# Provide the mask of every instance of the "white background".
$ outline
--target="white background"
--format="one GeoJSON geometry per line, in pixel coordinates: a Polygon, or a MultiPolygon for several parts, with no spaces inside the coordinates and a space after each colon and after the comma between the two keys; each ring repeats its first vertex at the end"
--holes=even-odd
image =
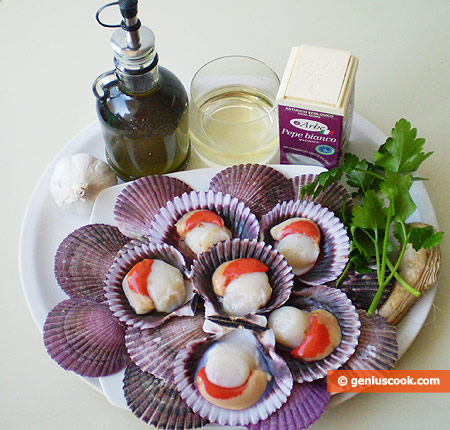
{"type": "MultiPolygon", "coordinates": [[[[112,68],[112,54],[109,44],[111,30],[100,27],[95,20],[95,11],[105,3],[98,0],[59,1],[1,0],[0,8],[0,142],[3,179],[1,186],[1,224],[2,250],[0,261],[2,280],[0,307],[1,328],[0,381],[0,422],[3,429],[110,429],[141,429],[148,428],[128,411],[117,409],[75,375],[63,370],[49,358],[30,315],[21,288],[18,267],[18,241],[23,214],[34,187],[45,168],[68,141],[96,118],[91,85],[97,75],[112,68]]],[[[175,72],[186,84],[202,64],[218,56],[236,54],[253,56],[269,64],[281,76],[291,48],[301,43],[349,50],[361,60],[357,74],[355,110],[388,135],[397,119],[405,116],[427,141],[425,150],[436,152],[421,168],[420,175],[430,178],[426,184],[441,229],[450,235],[449,202],[450,31],[450,2],[446,0],[315,1],[287,0],[268,1],[140,0],[139,8],[141,21],[154,30],[161,64],[175,72]]],[[[450,420],[450,394],[363,394],[325,413],[311,429],[438,429],[448,429],[450,420]]],[[[425,326],[398,367],[404,369],[450,369],[450,310],[448,257],[450,253],[448,237],[443,246],[443,267],[436,301],[425,326]]],[[[119,18],[116,14],[105,14],[113,21],[119,18]]]]}

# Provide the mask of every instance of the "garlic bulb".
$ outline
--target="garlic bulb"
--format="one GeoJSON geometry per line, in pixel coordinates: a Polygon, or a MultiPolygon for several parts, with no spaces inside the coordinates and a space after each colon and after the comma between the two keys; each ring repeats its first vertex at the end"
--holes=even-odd
{"type": "Polygon", "coordinates": [[[117,178],[107,163],[87,153],[80,153],[60,159],[56,164],[51,178],[50,191],[58,207],[76,213],[85,215],[90,214],[95,200],[100,191],[117,183],[117,178]]]}

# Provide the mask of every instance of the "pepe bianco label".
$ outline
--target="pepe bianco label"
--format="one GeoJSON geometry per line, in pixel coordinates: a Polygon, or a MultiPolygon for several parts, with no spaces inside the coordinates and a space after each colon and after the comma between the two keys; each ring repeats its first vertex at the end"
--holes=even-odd
{"type": "Polygon", "coordinates": [[[331,114],[279,105],[279,126],[280,148],[280,160],[282,164],[291,164],[293,160],[298,159],[299,163],[314,164],[319,164],[327,168],[332,168],[337,166],[341,139],[343,117],[338,115],[331,114]]]}

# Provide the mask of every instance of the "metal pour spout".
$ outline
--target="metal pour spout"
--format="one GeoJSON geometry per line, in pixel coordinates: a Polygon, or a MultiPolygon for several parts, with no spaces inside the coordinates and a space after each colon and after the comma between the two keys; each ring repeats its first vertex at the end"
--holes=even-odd
{"type": "Polygon", "coordinates": [[[113,34],[111,38],[111,43],[114,53],[114,64],[119,72],[131,74],[135,75],[141,73],[145,73],[155,67],[158,61],[157,55],[155,51],[155,38],[154,34],[148,27],[142,26],[140,21],[137,16],[138,10],[138,0],[120,0],[105,5],[97,11],[96,19],[103,27],[118,28],[113,34]],[[104,23],[100,18],[100,13],[106,8],[118,5],[123,18],[120,24],[113,25],[104,23]]]}
{"type": "Polygon", "coordinates": [[[141,25],[140,21],[137,17],[138,10],[137,6],[138,2],[137,0],[119,0],[119,6],[123,19],[121,25],[122,29],[126,31],[128,46],[131,49],[140,49],[140,40],[139,29],[141,25]]]}

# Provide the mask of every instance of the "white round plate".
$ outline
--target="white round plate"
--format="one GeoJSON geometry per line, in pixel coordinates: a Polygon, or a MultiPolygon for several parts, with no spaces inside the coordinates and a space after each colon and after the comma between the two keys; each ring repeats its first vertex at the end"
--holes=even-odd
{"type": "MultiPolygon", "coordinates": [[[[102,222],[114,225],[113,208],[117,195],[125,185],[121,184],[103,191],[97,199],[91,217],[72,214],[63,211],[56,206],[49,192],[50,180],[54,165],[59,158],[81,152],[86,152],[104,160],[104,145],[101,135],[99,123],[95,121],[71,140],[55,158],[43,174],[35,188],[28,205],[22,226],[19,249],[20,274],[25,297],[34,321],[41,332],[48,312],[57,304],[67,298],[57,284],[54,275],[54,256],[58,246],[65,237],[75,229],[92,222],[102,222]]],[[[436,290],[436,286],[420,299],[407,315],[398,328],[399,352],[400,356],[404,354],[419,332],[431,308],[436,290]]],[[[385,142],[386,136],[361,116],[355,113],[348,151],[368,159],[377,147],[385,142]]],[[[103,393],[114,406],[127,408],[122,391],[122,383],[123,371],[109,377],[99,378],[82,378],[98,391],[103,393]]],[[[432,225],[438,229],[435,213],[428,195],[422,182],[414,182],[411,193],[418,208],[409,221],[421,221],[432,225]]],[[[221,169],[208,168],[175,173],[171,175],[184,181],[197,190],[207,189],[212,176],[221,169]]],[[[298,165],[278,165],[274,166],[289,177],[307,173],[317,173],[324,169],[319,167],[298,165]]],[[[331,404],[336,405],[346,400],[348,395],[334,395],[331,404]]]]}

